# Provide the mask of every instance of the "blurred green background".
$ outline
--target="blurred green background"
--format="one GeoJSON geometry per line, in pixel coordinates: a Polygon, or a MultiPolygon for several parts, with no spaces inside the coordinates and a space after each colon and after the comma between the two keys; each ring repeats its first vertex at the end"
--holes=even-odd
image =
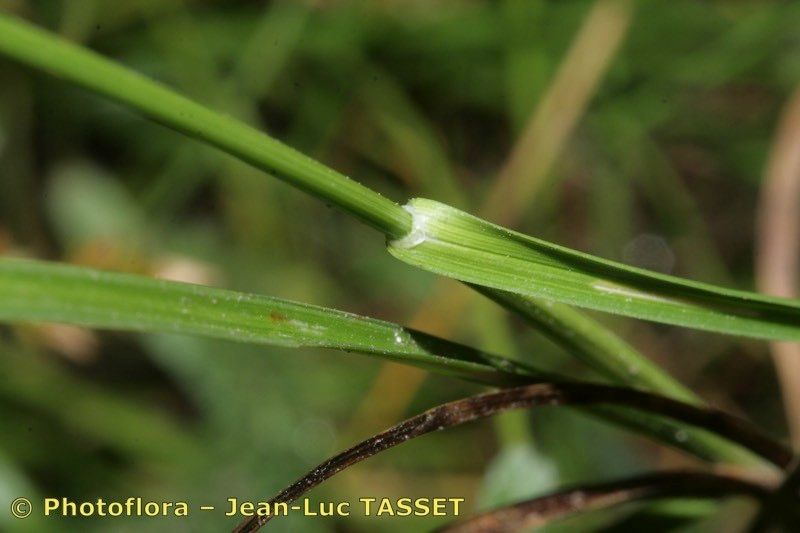
{"type": "MultiPolygon", "coordinates": [[[[564,245],[663,272],[744,289],[753,289],[757,199],[780,114],[800,78],[800,3],[776,1],[658,1],[422,0],[416,1],[0,0],[0,9],[18,14],[165,83],[213,108],[240,118],[400,202],[415,196],[435,198],[564,245]]],[[[578,376],[592,376],[558,348],[461,287],[392,260],[378,234],[258,171],[85,91],[0,59],[0,252],[133,272],[289,298],[403,323],[578,376]]],[[[224,506],[225,498],[265,499],[336,451],[427,407],[481,390],[474,385],[408,371],[364,357],[327,351],[268,348],[194,338],[88,331],[69,326],[0,327],[0,502],[19,495],[117,500],[132,496],[224,506]]],[[[362,496],[462,496],[472,511],[509,502],[568,483],[600,480],[694,462],[570,410],[542,410],[473,424],[416,440],[355,467],[311,493],[314,500],[355,500],[362,496]]],[[[787,437],[783,406],[766,344],[598,315],[607,324],[715,405],[749,417],[775,436],[787,437]]],[[[18,520],[1,511],[1,531],[220,531],[237,523],[221,514],[194,512],[188,519],[18,520]]],[[[345,519],[283,518],[271,525],[277,531],[416,531],[439,525],[442,519],[371,519],[355,516],[345,519]]],[[[743,510],[728,506],[701,521],[700,529],[721,530],[743,510]]]]}

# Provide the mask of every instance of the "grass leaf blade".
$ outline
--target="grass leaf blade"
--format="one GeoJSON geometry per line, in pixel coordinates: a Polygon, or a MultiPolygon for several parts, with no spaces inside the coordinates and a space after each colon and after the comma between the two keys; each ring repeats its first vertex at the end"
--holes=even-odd
{"type": "Polygon", "coordinates": [[[720,287],[656,273],[599,258],[508,230],[436,201],[415,198],[406,206],[413,216],[412,231],[402,238],[389,242],[389,249],[393,256],[417,267],[473,284],[602,311],[669,324],[729,334],[780,340],[800,340],[800,302],[720,287]]]}
{"type": "Polygon", "coordinates": [[[390,323],[339,311],[275,298],[194,285],[31,260],[1,259],[0,264],[0,322],[48,321],[111,329],[188,334],[255,343],[294,347],[306,346],[338,349],[374,355],[436,371],[494,384],[509,384],[537,374],[508,360],[390,323]]]}
{"type": "Polygon", "coordinates": [[[389,199],[246,124],[201,105],[154,81],[85,48],[72,43],[15,17],[0,13],[0,53],[39,69],[87,88],[134,109],[155,121],[221,149],[303,190],[338,206],[388,235],[401,235],[408,230],[410,218],[405,211],[389,199]]]}
{"type": "MultiPolygon", "coordinates": [[[[470,286],[518,316],[558,344],[569,354],[582,362],[613,383],[641,389],[696,405],[703,405],[701,399],[666,372],[618,336],[583,313],[565,304],[479,286],[470,286]]],[[[656,436],[667,442],[679,441],[698,457],[715,462],[730,462],[743,465],[760,466],[762,462],[759,458],[714,434],[665,418],[652,417],[635,410],[599,407],[594,410],[611,421],[637,431],[656,436]]]]}

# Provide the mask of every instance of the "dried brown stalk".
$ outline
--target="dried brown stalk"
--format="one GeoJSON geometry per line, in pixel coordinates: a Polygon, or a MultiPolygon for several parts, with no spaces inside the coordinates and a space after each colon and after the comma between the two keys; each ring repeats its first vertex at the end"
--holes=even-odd
{"type": "Polygon", "coordinates": [[[575,514],[637,501],[667,498],[714,498],[732,496],[750,496],[762,500],[769,494],[769,487],[734,477],[700,472],[670,472],[642,476],[619,481],[567,489],[541,497],[521,502],[484,513],[467,520],[446,526],[438,531],[449,533],[508,533],[541,526],[575,514]]]}
{"type": "MultiPolygon", "coordinates": [[[[758,227],[756,261],[758,289],[768,294],[792,298],[797,295],[797,277],[800,270],[800,141],[800,89],[797,89],[784,110],[773,145],[761,191],[758,209],[758,227]]],[[[793,445],[800,448],[800,342],[773,342],[770,346],[779,379],[793,445]]]]}
{"type": "MultiPolygon", "coordinates": [[[[695,406],[638,390],[604,385],[577,383],[539,383],[479,395],[441,405],[394,426],[325,461],[270,500],[269,509],[279,502],[290,503],[312,488],[350,466],[413,438],[478,419],[488,417],[507,410],[539,406],[572,405],[578,406],[604,404],[622,406],[663,416],[720,434],[784,469],[793,458],[789,449],[765,436],[748,422],[714,409],[695,406]]],[[[233,532],[240,533],[256,531],[273,517],[267,515],[250,517],[239,525],[233,532]]]]}

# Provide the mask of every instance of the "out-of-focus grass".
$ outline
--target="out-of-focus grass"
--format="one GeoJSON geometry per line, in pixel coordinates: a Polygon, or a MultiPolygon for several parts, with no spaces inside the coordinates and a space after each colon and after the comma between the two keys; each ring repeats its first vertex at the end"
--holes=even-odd
{"type": "MultiPolygon", "coordinates": [[[[336,3],[319,7],[294,3],[120,1],[74,2],[66,1],[0,2],[6,8],[65,34],[276,136],[396,199],[420,195],[477,206],[555,71],[592,2],[509,0],[502,2],[336,3]]],[[[418,308],[435,278],[392,261],[374,235],[331,210],[229,158],[136,117],[95,96],[0,60],[0,249],[4,253],[62,260],[111,269],[164,275],[350,310],[402,323],[418,308]]],[[[84,498],[115,495],[222,502],[227,496],[269,495],[334,451],[378,367],[310,350],[300,352],[158,335],[80,334],[36,328],[2,328],[0,369],[11,385],[0,387],[0,487],[31,485],[41,492],[84,498]],[[83,420],[51,397],[58,391],[14,378],[16,372],[37,376],[85,401],[105,401],[139,417],[158,413],[159,424],[129,424],[130,439],[140,446],[120,446],[120,429],[87,411],[83,420]],[[165,463],[145,453],[163,429],[182,446],[202,450],[165,463]]],[[[684,2],[640,2],[621,50],[552,172],[516,227],[526,232],[613,259],[715,283],[752,289],[753,222],[756,196],[778,111],[800,77],[797,40],[800,6],[790,3],[684,2]]],[[[419,440],[387,454],[318,490],[318,499],[382,495],[462,495],[479,508],[567,482],[594,479],[682,461],[577,415],[552,411],[534,415],[534,442],[505,439],[523,451],[500,450],[489,423],[419,440]],[[511,474],[529,468],[522,480],[511,474]]],[[[737,344],[718,336],[599,317],[713,403],[744,411],[768,430],[784,433],[780,403],[763,343],[737,344]]],[[[451,336],[506,353],[548,342],[513,322],[507,335],[483,334],[485,306],[471,305],[451,336]]],[[[456,381],[433,376],[412,404],[414,411],[476,389],[456,381]]],[[[231,526],[223,516],[204,515],[164,526],[209,531],[231,526]]],[[[574,362],[553,347],[542,350],[541,360],[562,371],[576,371],[574,362]]],[[[331,522],[290,519],[295,531],[333,531],[331,522]]],[[[339,525],[346,530],[374,530],[377,524],[353,518],[339,525]]],[[[380,530],[409,530],[409,521],[384,520],[380,530]]],[[[120,530],[142,530],[141,520],[117,523],[120,530]]],[[[106,531],[108,523],[88,521],[88,527],[106,531]]]]}

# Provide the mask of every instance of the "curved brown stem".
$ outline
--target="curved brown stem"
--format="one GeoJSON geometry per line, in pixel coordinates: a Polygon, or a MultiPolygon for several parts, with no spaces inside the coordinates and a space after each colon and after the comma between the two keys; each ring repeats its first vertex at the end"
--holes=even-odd
{"type": "Polygon", "coordinates": [[[636,501],[666,498],[714,498],[730,496],[750,496],[762,500],[769,495],[769,487],[734,477],[698,472],[670,472],[642,476],[613,482],[565,489],[551,494],[489,511],[466,520],[446,526],[438,531],[449,533],[503,533],[543,526],[551,522],[579,513],[636,501]]]}
{"type": "MultiPolygon", "coordinates": [[[[293,501],[307,491],[348,467],[381,452],[418,436],[494,415],[507,410],[552,405],[586,405],[609,404],[640,410],[670,418],[722,435],[761,456],[783,469],[793,460],[791,451],[761,433],[748,422],[714,409],[699,407],[641,391],[619,387],[584,383],[539,383],[479,395],[441,405],[400,423],[327,460],[271,499],[270,504],[293,501]]],[[[235,533],[254,532],[269,521],[273,516],[251,516],[234,529],[235,533]]]]}

